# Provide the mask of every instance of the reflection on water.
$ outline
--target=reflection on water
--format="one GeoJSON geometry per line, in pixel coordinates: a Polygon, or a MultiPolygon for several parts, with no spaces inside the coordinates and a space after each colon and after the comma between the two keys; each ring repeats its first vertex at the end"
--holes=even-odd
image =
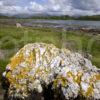
{"type": "Polygon", "coordinates": [[[82,27],[86,28],[99,29],[100,29],[100,21],[87,21],[73,20],[32,20],[26,23],[24,23],[25,25],[30,26],[39,25],[39,26],[43,25],[47,27],[62,27],[69,28],[67,27],[72,27],[76,28],[74,27],[78,28],[82,27]]]}

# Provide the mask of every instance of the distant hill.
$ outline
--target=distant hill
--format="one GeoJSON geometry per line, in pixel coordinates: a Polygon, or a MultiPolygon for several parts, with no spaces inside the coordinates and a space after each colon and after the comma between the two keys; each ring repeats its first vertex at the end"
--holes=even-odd
{"type": "Polygon", "coordinates": [[[8,16],[0,15],[0,19],[4,19],[2,18],[6,19],[4,18],[10,18],[8,16]]]}
{"type": "Polygon", "coordinates": [[[78,20],[89,20],[100,21],[100,15],[95,15],[91,16],[81,16],[77,18],[74,19],[78,20]]]}
{"type": "Polygon", "coordinates": [[[0,14],[0,19],[10,19],[15,17],[11,16],[0,14]]]}
{"type": "Polygon", "coordinates": [[[14,19],[18,18],[19,20],[19,18],[30,19],[47,19],[51,20],[49,19],[53,20],[51,19],[56,20],[89,20],[100,21],[100,15],[86,16],[76,16],[78,17],[65,15],[60,16],[56,16],[46,15],[42,15],[40,14],[36,15],[32,16],[34,15],[23,14],[19,14],[11,16],[5,15],[0,14],[0,19],[14,19]]]}
{"type": "Polygon", "coordinates": [[[35,19],[48,19],[61,20],[71,20],[75,18],[67,15],[61,16],[53,16],[47,15],[45,16],[34,16],[30,18],[35,19]]]}
{"type": "Polygon", "coordinates": [[[86,16],[76,16],[78,17],[65,15],[63,16],[34,16],[30,18],[35,19],[48,19],[61,20],[90,20],[88,21],[92,20],[96,21],[100,21],[100,15],[86,16]]]}

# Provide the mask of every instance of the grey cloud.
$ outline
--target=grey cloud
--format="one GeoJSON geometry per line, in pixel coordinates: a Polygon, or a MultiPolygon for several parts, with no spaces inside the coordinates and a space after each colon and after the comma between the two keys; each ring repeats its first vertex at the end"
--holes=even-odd
{"type": "MultiPolygon", "coordinates": [[[[65,14],[70,15],[93,15],[100,14],[100,0],[49,0],[49,7],[48,5],[49,9],[48,11],[56,11],[57,13],[57,10],[59,14],[62,14],[67,15],[65,14]]],[[[52,12],[49,13],[57,14],[54,12],[55,13],[52,12]]]]}
{"type": "Polygon", "coordinates": [[[88,10],[100,10],[100,0],[72,0],[72,7],[77,8],[75,9],[88,10]]]}
{"type": "Polygon", "coordinates": [[[41,13],[46,13],[54,15],[67,15],[65,14],[70,15],[91,15],[100,14],[100,0],[47,0],[49,1],[43,4],[41,4],[33,0],[29,0],[29,4],[25,6],[19,5],[18,6],[18,2],[23,1],[24,3],[24,0],[0,0],[0,13],[18,14],[19,13],[28,13],[32,14],[41,13]]]}
{"type": "Polygon", "coordinates": [[[20,0],[0,0],[2,3],[3,1],[3,5],[6,6],[12,6],[16,5],[16,3],[20,0]]]}
{"type": "Polygon", "coordinates": [[[18,0],[12,0],[14,1],[8,0],[0,0],[0,13],[5,14],[14,15],[15,14],[22,13],[26,12],[26,9],[23,9],[23,7],[16,5],[16,2],[18,2],[18,0]]]}

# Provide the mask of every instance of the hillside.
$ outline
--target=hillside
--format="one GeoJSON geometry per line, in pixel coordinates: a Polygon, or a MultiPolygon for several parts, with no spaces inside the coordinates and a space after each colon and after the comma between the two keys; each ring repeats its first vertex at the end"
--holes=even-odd
{"type": "Polygon", "coordinates": [[[90,20],[99,21],[100,19],[100,15],[86,16],[82,16],[76,17],[72,16],[74,17],[66,15],[65,15],[61,16],[34,16],[30,18],[35,19],[47,19],[60,20],[90,20]]]}
{"type": "Polygon", "coordinates": [[[80,20],[91,20],[100,21],[100,15],[95,15],[91,16],[81,16],[75,19],[80,20]]]}
{"type": "Polygon", "coordinates": [[[44,15],[36,15],[34,16],[30,15],[32,16],[23,14],[20,15],[8,16],[0,14],[0,19],[13,19],[11,18],[16,19],[17,18],[18,19],[22,19],[20,18],[25,19],[47,19],[51,20],[49,19],[54,20],[89,20],[100,21],[100,15],[86,16],[78,16],[80,17],[72,16],[64,15],[60,16],[56,16],[44,15]]]}

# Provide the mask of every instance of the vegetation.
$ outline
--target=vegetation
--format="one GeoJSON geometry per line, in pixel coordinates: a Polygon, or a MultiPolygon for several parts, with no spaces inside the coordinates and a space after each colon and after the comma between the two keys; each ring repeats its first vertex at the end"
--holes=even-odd
{"type": "Polygon", "coordinates": [[[74,17],[71,16],[66,15],[62,16],[35,16],[30,18],[35,19],[48,19],[61,20],[85,20],[96,21],[100,21],[100,15],[86,16],[81,16],[77,17],[79,16],[76,17],[72,16],[74,17]]]}
{"type": "MultiPolygon", "coordinates": [[[[100,15],[86,16],[77,16],[77,17],[65,15],[59,16],[55,16],[43,15],[45,16],[41,15],[35,16],[30,17],[32,16],[28,17],[24,17],[24,16],[23,14],[22,18],[27,19],[46,19],[51,20],[49,19],[58,20],[88,20],[92,21],[90,20],[94,21],[92,20],[96,21],[100,21],[100,15]]],[[[9,19],[13,19],[11,18],[15,19],[18,18],[16,19],[21,19],[21,15],[20,17],[16,16],[9,17],[1,15],[0,14],[0,19],[7,19],[5,18],[9,19]]]]}
{"type": "Polygon", "coordinates": [[[78,20],[89,20],[92,21],[90,20],[96,21],[100,21],[100,15],[95,15],[91,16],[81,16],[75,19],[78,20]]]}
{"type": "Polygon", "coordinates": [[[3,16],[5,15],[0,15],[0,19],[9,19],[13,17],[3,16]]]}
{"type": "Polygon", "coordinates": [[[94,37],[92,34],[81,32],[75,31],[77,32],[69,31],[63,32],[63,31],[59,29],[60,30],[55,29],[45,28],[34,28],[30,27],[16,28],[16,26],[12,25],[0,24],[0,74],[4,71],[6,66],[9,61],[10,58],[21,48],[26,44],[29,43],[39,42],[52,43],[56,45],[57,47],[62,48],[63,44],[64,45],[68,48],[76,51],[81,52],[81,51],[85,53],[86,52],[90,53],[93,57],[92,62],[98,67],[100,67],[100,35],[94,37]]]}
{"type": "Polygon", "coordinates": [[[60,20],[73,20],[75,18],[67,15],[64,16],[34,16],[30,18],[35,19],[47,19],[60,20]]]}
{"type": "Polygon", "coordinates": [[[47,19],[60,20],[85,20],[96,21],[100,21],[100,15],[86,16],[78,16],[76,17],[72,16],[65,15],[61,16],[34,16],[30,18],[35,19],[47,19]]]}

